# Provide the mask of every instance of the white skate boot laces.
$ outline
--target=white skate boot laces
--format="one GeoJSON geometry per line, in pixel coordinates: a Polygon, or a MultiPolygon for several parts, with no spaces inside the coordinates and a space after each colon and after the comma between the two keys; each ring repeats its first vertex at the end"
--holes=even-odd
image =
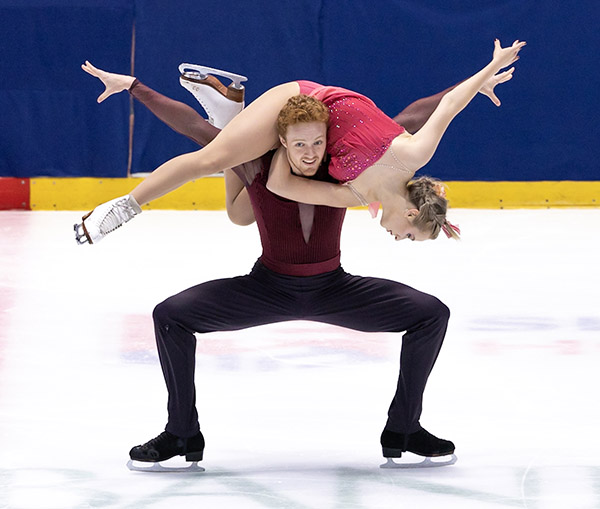
{"type": "Polygon", "coordinates": [[[81,244],[88,242],[91,244],[97,243],[109,233],[115,230],[141,212],[141,208],[133,196],[127,195],[107,202],[97,207],[90,213],[82,218],[82,223],[75,226],[76,238],[77,242],[81,244]]]}

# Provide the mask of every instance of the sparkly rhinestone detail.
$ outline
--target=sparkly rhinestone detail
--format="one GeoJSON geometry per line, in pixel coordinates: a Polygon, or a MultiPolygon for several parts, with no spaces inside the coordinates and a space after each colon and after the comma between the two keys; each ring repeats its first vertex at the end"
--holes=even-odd
{"type": "Polygon", "coordinates": [[[374,165],[384,154],[390,146],[394,138],[404,132],[404,128],[398,125],[381,111],[369,100],[364,101],[361,97],[349,96],[334,101],[328,105],[330,112],[330,119],[328,135],[328,151],[332,157],[330,172],[332,176],[343,182],[354,180],[367,168],[374,165]]]}

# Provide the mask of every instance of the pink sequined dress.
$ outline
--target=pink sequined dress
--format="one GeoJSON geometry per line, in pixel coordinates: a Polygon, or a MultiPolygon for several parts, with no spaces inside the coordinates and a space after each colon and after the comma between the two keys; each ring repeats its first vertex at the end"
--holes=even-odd
{"type": "Polygon", "coordinates": [[[327,136],[327,151],[331,157],[329,172],[331,176],[342,182],[352,181],[366,169],[376,163],[385,153],[394,138],[403,133],[405,129],[386,115],[367,97],[355,92],[338,87],[325,86],[309,81],[298,81],[300,88],[300,93],[314,97],[322,102],[329,108],[330,114],[327,136]]]}

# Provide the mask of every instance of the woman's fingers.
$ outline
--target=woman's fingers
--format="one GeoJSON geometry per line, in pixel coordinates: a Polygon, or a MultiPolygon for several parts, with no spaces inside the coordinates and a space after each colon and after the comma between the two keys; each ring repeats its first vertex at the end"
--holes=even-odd
{"type": "Polygon", "coordinates": [[[515,69],[513,66],[512,68],[498,75],[497,76],[497,83],[503,83],[513,78],[512,73],[513,73],[515,69]]]}

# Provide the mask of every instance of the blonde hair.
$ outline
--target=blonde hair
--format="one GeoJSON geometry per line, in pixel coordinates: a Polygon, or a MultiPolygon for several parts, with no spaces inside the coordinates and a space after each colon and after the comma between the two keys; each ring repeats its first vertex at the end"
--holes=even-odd
{"type": "Polygon", "coordinates": [[[409,199],[419,211],[418,215],[413,219],[413,224],[422,231],[431,231],[430,238],[435,240],[442,229],[448,236],[457,240],[461,238],[455,227],[449,223],[446,217],[448,206],[448,202],[445,196],[445,185],[439,180],[429,177],[421,177],[410,181],[407,185],[409,195],[409,199]]]}
{"type": "Polygon", "coordinates": [[[290,98],[278,114],[277,123],[277,130],[279,135],[285,138],[289,126],[299,123],[318,122],[328,123],[329,117],[329,110],[322,102],[314,98],[304,94],[300,94],[290,98]]]}

